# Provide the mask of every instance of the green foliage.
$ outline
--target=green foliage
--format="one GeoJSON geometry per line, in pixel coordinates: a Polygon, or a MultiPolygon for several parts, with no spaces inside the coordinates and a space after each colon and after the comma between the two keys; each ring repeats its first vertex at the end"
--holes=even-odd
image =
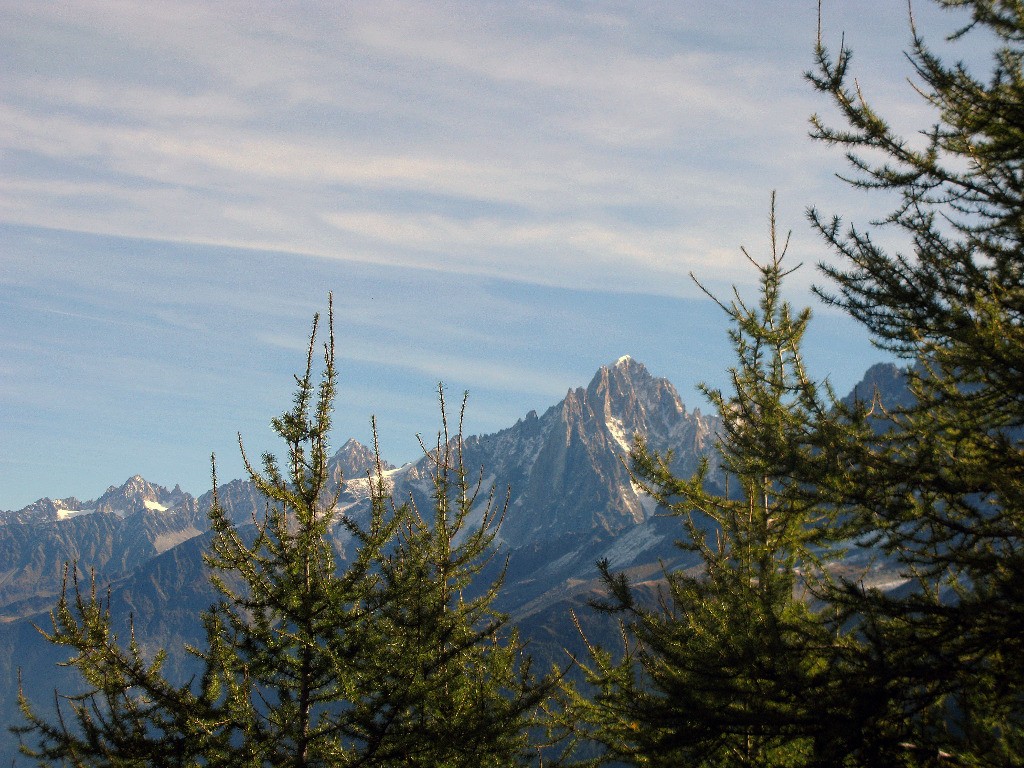
{"type": "Polygon", "coordinates": [[[65,589],[52,615],[53,631],[44,634],[49,641],[69,648],[73,653],[67,664],[78,669],[87,688],[81,695],[55,695],[59,716],[55,723],[38,716],[31,707],[23,689],[19,689],[19,703],[28,723],[13,729],[23,737],[33,734],[39,745],[32,749],[23,746],[24,753],[36,758],[40,765],[100,766],[112,768],[132,768],[194,765],[200,749],[210,747],[219,739],[200,725],[211,711],[213,702],[204,692],[197,695],[187,688],[173,687],[161,674],[162,654],[147,662],[133,634],[126,648],[121,648],[111,628],[109,597],[105,600],[98,596],[94,579],[89,590],[82,590],[76,572],[72,570],[70,590],[66,568],[65,589]]]}
{"type": "Polygon", "coordinates": [[[56,696],[56,722],[38,714],[22,691],[22,751],[45,766],[57,761],[76,766],[502,766],[523,764],[533,757],[529,731],[555,680],[533,678],[522,644],[492,607],[502,576],[481,585],[505,507],[480,497],[481,483],[472,484],[462,460],[462,434],[449,437],[442,392],[442,434],[435,449],[427,452],[434,514],[424,516],[413,502],[395,504],[380,462],[369,478],[372,511],[362,525],[344,514],[340,519],[350,543],[345,561],[331,544],[338,493],[328,488],[328,436],[336,384],[332,315],[319,383],[315,382],[316,319],[303,375],[298,376],[293,408],[271,422],[288,447],[284,464],[268,452],[257,470],[242,451],[249,477],[267,501],[266,514],[250,529],[236,529],[215,497],[209,514],[214,537],[206,563],[221,599],[205,613],[206,647],[192,650],[204,669],[200,678],[176,687],[161,674],[161,656],[148,663],[133,636],[124,648],[112,630],[109,604],[74,581],[64,591],[46,638],[73,651],[69,664],[79,671],[87,690],[79,696],[56,696]]]}
{"type": "Polygon", "coordinates": [[[704,389],[724,423],[719,448],[723,468],[735,487],[721,496],[705,488],[707,464],[691,479],[676,478],[669,469],[670,457],[658,456],[638,437],[631,455],[635,476],[665,510],[680,519],[685,535],[679,546],[699,554],[699,568],[664,573],[665,586],[656,605],[640,600],[624,574],[612,574],[606,562],[599,565],[612,599],[598,608],[623,615],[624,653],[616,661],[606,649],[592,648],[585,676],[597,695],[592,701],[577,693],[572,707],[591,726],[587,736],[604,744],[610,757],[638,765],[841,765],[835,730],[849,719],[834,669],[848,640],[834,632],[829,611],[813,607],[808,591],[812,582],[827,580],[821,561],[835,553],[830,507],[809,496],[792,474],[793,467],[813,461],[818,448],[809,438],[816,423],[827,418],[835,402],[829,391],[822,395],[805,373],[799,346],[810,316],[808,310],[795,314],[780,296],[785,248],[777,248],[773,210],[771,260],[757,267],[761,276],[760,303],[749,307],[738,294],[724,309],[730,318],[738,365],[731,371],[732,393],[704,389]]]}
{"type": "Polygon", "coordinates": [[[839,258],[822,266],[834,286],[819,295],[863,323],[880,346],[906,358],[913,404],[890,408],[876,400],[843,405],[815,391],[799,362],[799,342],[806,320],[778,302],[779,258],[762,267],[762,302],[756,313],[737,298],[728,308],[739,365],[733,373],[733,396],[708,393],[724,420],[723,463],[740,486],[722,498],[705,493],[703,473],[681,481],[639,441],[633,455],[636,471],[660,502],[683,521],[686,546],[701,555],[702,572],[669,573],[659,606],[644,604],[626,578],[603,569],[612,600],[603,608],[624,614],[624,652],[617,660],[605,649],[593,648],[586,675],[598,694],[592,702],[576,693],[573,705],[611,756],[638,765],[1018,765],[1024,762],[1024,188],[1024,6],[1010,0],[939,0],[939,5],[969,10],[973,21],[954,38],[982,30],[996,40],[991,75],[983,81],[962,64],[946,65],[914,30],[909,57],[917,70],[917,90],[936,111],[936,123],[912,140],[898,134],[868,102],[850,74],[851,52],[844,46],[834,59],[819,41],[813,84],[837,106],[841,128],[813,117],[813,137],[846,148],[855,187],[895,197],[895,209],[865,231],[812,211],[809,218],[839,258]],[[876,552],[901,572],[901,586],[871,585],[859,551],[876,552]],[[909,252],[893,252],[879,245],[877,227],[906,236],[909,252]],[[853,550],[846,555],[829,550],[837,539],[853,550]]]}
{"type": "MultiPolygon", "coordinates": [[[[524,763],[531,755],[530,729],[539,726],[538,711],[557,683],[551,676],[536,682],[515,631],[505,632],[508,617],[491,608],[502,585],[503,571],[481,590],[477,577],[493,563],[493,542],[508,502],[497,504],[493,488],[482,497],[482,474],[472,482],[463,460],[461,412],[458,434],[449,435],[443,394],[440,390],[442,427],[436,446],[427,451],[432,508],[428,518],[412,499],[399,509],[400,529],[381,568],[382,598],[374,607],[376,627],[389,640],[377,646],[368,662],[372,684],[350,715],[360,741],[367,745],[367,752],[382,765],[451,766],[509,766],[524,763]]],[[[379,489],[384,479],[378,474],[379,489]]]]}
{"type": "Polygon", "coordinates": [[[1024,487],[1024,255],[1024,68],[1024,6],[1007,0],[944,0],[940,5],[969,10],[973,23],[960,36],[981,31],[996,40],[991,74],[983,81],[962,64],[947,64],[935,55],[915,29],[909,56],[917,71],[919,91],[936,112],[935,124],[913,141],[899,135],[871,106],[850,76],[851,52],[843,46],[835,58],[819,43],[813,84],[838,107],[842,128],[814,118],[814,138],[846,148],[854,187],[888,193],[898,204],[877,226],[905,235],[909,253],[887,251],[866,231],[811,211],[811,220],[841,259],[823,268],[836,288],[821,295],[865,324],[880,344],[911,361],[910,382],[917,404],[903,409],[874,409],[877,438],[867,441],[836,440],[828,449],[848,471],[835,477],[831,491],[857,531],[901,562],[909,585],[897,595],[847,584],[831,596],[848,616],[862,616],[878,649],[877,667],[888,671],[892,700],[891,722],[913,755],[946,755],[962,764],[1004,765],[1024,762],[1024,487]]]}

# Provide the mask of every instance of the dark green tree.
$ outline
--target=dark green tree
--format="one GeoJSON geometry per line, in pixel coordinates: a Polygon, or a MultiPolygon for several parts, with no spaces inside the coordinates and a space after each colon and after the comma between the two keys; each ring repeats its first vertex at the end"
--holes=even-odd
{"type": "Polygon", "coordinates": [[[813,119],[813,138],[843,148],[852,170],[847,182],[895,203],[891,211],[867,227],[848,226],[813,209],[809,217],[839,258],[822,267],[832,283],[820,295],[864,324],[879,345],[905,358],[915,405],[888,409],[874,404],[875,438],[826,442],[825,451],[845,470],[828,478],[807,469],[798,473],[833,499],[861,543],[879,547],[901,566],[907,583],[901,590],[887,592],[848,582],[829,597],[878,649],[874,667],[863,671],[886,683],[891,701],[888,722],[908,764],[943,760],[972,765],[1020,765],[1024,758],[1024,287],[1024,4],[1009,0],[938,0],[938,6],[968,14],[971,20],[951,40],[980,35],[993,42],[991,71],[980,77],[965,64],[945,62],[922,38],[911,19],[912,42],[907,55],[917,74],[916,90],[934,111],[934,122],[912,139],[899,134],[872,106],[852,77],[850,50],[844,45],[834,57],[819,41],[813,85],[834,103],[838,117],[813,119]],[[905,244],[901,251],[880,246],[879,231],[905,244]]]}
{"type": "Polygon", "coordinates": [[[491,605],[501,584],[500,575],[483,584],[503,509],[492,496],[482,499],[461,461],[461,433],[449,439],[442,400],[443,437],[429,457],[425,479],[432,483],[433,516],[425,517],[412,502],[394,503],[380,460],[370,477],[370,514],[364,523],[334,513],[340,491],[329,486],[328,441],[336,384],[332,315],[317,384],[315,319],[304,373],[298,376],[293,408],[271,423],[288,447],[284,464],[267,452],[258,471],[242,450],[248,475],[267,502],[265,515],[249,528],[235,528],[215,497],[209,514],[214,537],[206,562],[221,599],[203,614],[206,647],[191,650],[204,670],[198,679],[176,686],[161,673],[162,655],[147,661],[133,635],[124,646],[112,630],[110,603],[72,579],[53,614],[49,641],[68,647],[86,688],[80,696],[56,696],[57,718],[39,715],[23,691],[19,696],[26,723],[18,728],[25,753],[43,765],[104,766],[450,766],[525,764],[532,756],[529,729],[554,680],[534,680],[520,642],[491,605]],[[343,556],[332,544],[339,523],[349,539],[343,556]]]}
{"type": "Polygon", "coordinates": [[[779,293],[787,272],[776,240],[773,204],[771,228],[772,256],[763,266],[751,259],[761,276],[760,303],[749,305],[738,295],[726,306],[737,363],[731,371],[732,392],[702,388],[722,419],[723,431],[718,447],[729,485],[725,495],[707,488],[708,462],[691,479],[676,478],[669,469],[670,458],[651,452],[639,436],[631,455],[634,475],[662,507],[681,521],[684,535],[678,545],[698,555],[698,567],[664,573],[664,585],[655,604],[643,599],[624,574],[612,574],[606,562],[599,565],[611,598],[597,608],[622,615],[624,651],[619,659],[606,649],[594,648],[584,670],[594,698],[577,694],[571,707],[586,724],[586,736],[603,743],[610,758],[644,766],[843,765],[845,743],[833,736],[851,716],[834,670],[851,638],[835,633],[831,610],[812,603],[809,583],[828,579],[822,563],[836,552],[830,506],[805,493],[790,471],[815,454],[814,425],[829,418],[835,402],[829,390],[820,391],[805,371],[799,347],[811,312],[795,313],[779,293]]]}
{"type": "Polygon", "coordinates": [[[541,733],[540,708],[558,683],[552,675],[536,682],[515,631],[507,631],[508,617],[492,609],[503,582],[504,564],[495,560],[494,540],[506,510],[508,496],[499,503],[492,487],[484,490],[482,472],[473,479],[463,461],[463,402],[457,434],[449,434],[443,390],[439,390],[442,426],[435,446],[425,449],[429,512],[424,512],[413,496],[400,507],[400,530],[381,568],[383,587],[375,623],[392,641],[379,646],[372,660],[374,688],[360,703],[355,719],[365,740],[396,766],[518,766],[533,757],[540,745],[531,740],[531,732],[541,733]]]}

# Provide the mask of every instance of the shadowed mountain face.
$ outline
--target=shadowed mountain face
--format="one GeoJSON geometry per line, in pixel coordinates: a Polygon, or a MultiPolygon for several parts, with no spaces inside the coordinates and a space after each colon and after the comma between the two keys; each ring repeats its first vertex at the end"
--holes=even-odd
{"type": "MultiPolygon", "coordinates": [[[[678,521],[658,514],[650,498],[640,493],[626,469],[633,436],[642,435],[657,452],[673,451],[672,467],[681,477],[694,473],[704,455],[710,458],[709,484],[720,481],[713,450],[719,419],[686,409],[674,387],[628,356],[598,371],[588,386],[569,390],[565,398],[539,415],[533,411],[509,428],[493,434],[465,438],[464,459],[472,475],[482,469],[485,487],[494,486],[500,499],[509,488],[509,504],[499,541],[509,563],[499,608],[509,612],[544,660],[560,660],[579,638],[567,616],[570,606],[585,615],[587,601],[599,588],[595,563],[605,557],[615,570],[627,570],[636,581],[658,581],[662,567],[687,567],[692,557],[673,545],[682,531],[678,521]]],[[[123,629],[129,613],[134,616],[136,637],[144,648],[168,650],[167,671],[186,676],[192,663],[181,645],[203,639],[198,614],[216,599],[206,579],[202,556],[208,537],[206,515],[213,493],[194,498],[177,487],[169,491],[135,476],[94,501],[44,499],[16,512],[0,512],[0,726],[16,720],[15,696],[18,667],[31,674],[37,702],[56,685],[66,686],[70,679],[53,665],[62,652],[49,646],[30,624],[48,625],[46,615],[59,593],[64,562],[77,561],[81,570],[95,569],[100,586],[112,585],[112,613],[123,629]]],[[[350,439],[332,457],[329,472],[334,489],[341,483],[337,514],[360,518],[369,506],[367,472],[376,470],[373,451],[350,439]]],[[[262,516],[266,503],[249,480],[234,480],[218,487],[218,501],[241,527],[262,516]]],[[[430,510],[429,468],[425,459],[397,468],[381,465],[398,501],[411,498],[430,510]]],[[[859,391],[896,384],[892,371],[872,369],[859,391]]],[[[0,755],[17,751],[6,730],[0,731],[0,755]]],[[[581,621],[600,635],[599,618],[583,615],[581,621]]],[[[343,553],[347,537],[339,532],[338,542],[343,553]]]]}
{"type": "Polygon", "coordinates": [[[137,474],[119,487],[111,485],[98,499],[84,502],[74,497],[54,500],[44,498],[18,511],[0,512],[0,524],[13,522],[34,523],[62,521],[96,512],[112,514],[122,518],[144,511],[164,511],[184,503],[192,497],[177,486],[172,490],[148,482],[137,474]]]}
{"type": "Polygon", "coordinates": [[[693,473],[701,457],[711,451],[718,420],[685,409],[674,387],[666,380],[652,377],[643,365],[626,356],[612,366],[601,368],[587,387],[570,390],[564,400],[538,417],[534,411],[514,426],[496,434],[466,440],[465,453],[468,467],[484,467],[488,478],[494,478],[501,488],[512,487],[512,501],[501,536],[513,548],[570,534],[614,534],[648,520],[653,509],[631,481],[627,470],[629,450],[635,435],[645,435],[651,447],[661,451],[675,449],[675,470],[686,475],[693,473]]]}
{"type": "Polygon", "coordinates": [[[146,563],[157,555],[198,535],[206,527],[205,513],[200,511],[196,500],[176,486],[172,491],[150,483],[136,475],[119,487],[111,486],[98,500],[83,502],[73,498],[54,501],[43,499],[17,512],[5,513],[5,523],[0,525],[0,622],[33,613],[52,604],[60,590],[64,563],[79,563],[81,568],[94,570],[102,583],[114,581],[146,563]]]}
{"type": "Polygon", "coordinates": [[[869,405],[876,400],[886,408],[906,407],[913,406],[914,398],[908,387],[907,370],[890,363],[878,363],[869,368],[862,379],[844,400],[847,405],[851,405],[856,401],[869,405]]]}

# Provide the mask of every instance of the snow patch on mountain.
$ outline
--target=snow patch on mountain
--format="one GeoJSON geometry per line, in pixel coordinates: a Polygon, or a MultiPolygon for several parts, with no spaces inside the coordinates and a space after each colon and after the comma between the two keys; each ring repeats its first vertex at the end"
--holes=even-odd
{"type": "Polygon", "coordinates": [[[632,436],[628,435],[621,419],[610,415],[607,419],[607,424],[610,434],[627,456],[631,450],[632,440],[632,436]]]}
{"type": "MultiPolygon", "coordinates": [[[[463,527],[457,534],[453,543],[457,545],[462,543],[467,537],[479,530],[484,521],[484,516],[488,509],[488,502],[491,502],[491,514],[499,513],[504,502],[503,496],[499,494],[494,475],[488,475],[481,483],[475,505],[471,509],[464,523],[463,527]],[[492,487],[494,489],[493,497],[491,491],[492,487]]],[[[494,540],[495,545],[499,545],[503,542],[499,529],[494,540]]]]}
{"type": "Polygon", "coordinates": [[[158,553],[162,553],[172,548],[201,534],[201,530],[194,526],[189,526],[176,530],[169,531],[156,535],[153,540],[153,545],[158,553]]]}
{"type": "Polygon", "coordinates": [[[581,553],[579,549],[568,552],[550,563],[543,570],[554,573],[558,572],[567,567],[580,557],[581,553]]]}
{"type": "Polygon", "coordinates": [[[648,525],[637,525],[619,536],[613,545],[604,553],[604,557],[612,569],[622,568],[631,564],[643,552],[652,548],[663,540],[664,536],[658,534],[648,525]]]}
{"type": "Polygon", "coordinates": [[[645,492],[634,483],[633,487],[639,499],[646,519],[653,517],[657,511],[659,506],[658,501],[645,492]]]}
{"type": "Polygon", "coordinates": [[[76,517],[94,513],[96,509],[72,509],[60,508],[58,507],[56,514],[56,519],[59,521],[67,520],[76,517]]]}

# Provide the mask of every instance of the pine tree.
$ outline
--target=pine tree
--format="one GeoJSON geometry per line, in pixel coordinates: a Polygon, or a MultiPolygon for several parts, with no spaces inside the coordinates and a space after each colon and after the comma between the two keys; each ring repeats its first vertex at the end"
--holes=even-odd
{"type": "Polygon", "coordinates": [[[749,306],[737,293],[728,306],[720,304],[730,317],[737,364],[731,371],[732,393],[703,388],[724,423],[718,452],[732,487],[723,495],[707,490],[707,462],[692,479],[677,478],[669,469],[670,458],[656,454],[638,437],[631,455],[635,476],[662,507],[681,520],[684,536],[678,545],[699,555],[700,568],[664,572],[664,587],[656,606],[642,600],[624,574],[613,574],[606,562],[599,565],[611,599],[597,607],[623,616],[624,653],[616,660],[608,649],[591,648],[591,660],[583,663],[588,683],[597,692],[592,701],[577,693],[571,708],[589,725],[588,736],[604,744],[610,757],[636,765],[842,765],[846,742],[834,736],[851,718],[833,667],[842,660],[842,645],[855,642],[836,633],[829,610],[811,605],[809,582],[828,579],[822,561],[834,553],[831,508],[808,496],[790,474],[791,468],[813,457],[817,448],[808,438],[818,420],[829,419],[834,400],[830,391],[820,392],[804,371],[799,345],[810,317],[809,309],[796,314],[780,296],[785,248],[777,248],[773,203],[771,259],[762,265],[752,261],[762,277],[759,305],[749,306]]]}
{"type": "Polygon", "coordinates": [[[209,688],[195,694],[190,688],[173,686],[160,672],[166,654],[146,659],[132,632],[127,647],[123,649],[112,629],[109,594],[105,599],[97,594],[95,578],[88,589],[79,583],[77,569],[66,568],[63,594],[52,614],[53,630],[45,635],[49,641],[69,648],[73,653],[67,664],[79,671],[86,691],[73,695],[53,693],[57,720],[51,721],[37,713],[19,685],[19,703],[27,724],[12,728],[22,739],[21,751],[43,765],[68,765],[77,768],[142,768],[147,765],[162,768],[200,765],[200,754],[225,750],[228,744],[208,727],[216,703],[208,696],[209,688]],[[25,744],[28,737],[33,736],[35,745],[25,744]]]}
{"type": "Polygon", "coordinates": [[[896,198],[896,207],[872,228],[847,227],[813,209],[809,217],[840,259],[823,267],[832,284],[820,294],[864,324],[879,345],[905,358],[916,404],[905,408],[874,408],[875,438],[865,441],[838,439],[826,449],[844,469],[828,481],[808,470],[806,479],[827,488],[860,540],[880,547],[900,564],[908,583],[902,591],[888,593],[849,583],[830,597],[878,648],[874,675],[884,670],[892,700],[889,718],[908,764],[944,758],[962,764],[1009,765],[1024,761],[1024,310],[1024,6],[1010,0],[939,0],[939,6],[969,11],[971,22],[952,39],[983,33],[995,41],[992,72],[983,80],[962,63],[947,64],[928,46],[911,21],[913,37],[908,55],[916,71],[918,92],[935,111],[935,122],[912,141],[897,133],[871,105],[852,78],[850,50],[844,45],[834,58],[819,41],[813,83],[838,109],[840,128],[814,117],[814,138],[846,149],[853,186],[896,198]],[[877,229],[903,235],[906,251],[893,251],[880,246],[877,229]]]}
{"type": "Polygon", "coordinates": [[[205,616],[208,649],[196,653],[204,663],[203,691],[220,705],[213,711],[234,755],[243,764],[285,766],[353,765],[361,757],[358,743],[351,738],[349,707],[373,682],[368,660],[386,640],[368,609],[377,601],[380,585],[378,566],[402,519],[378,501],[381,492],[375,492],[369,524],[364,527],[345,515],[341,521],[355,541],[354,557],[339,570],[330,535],[340,488],[331,495],[328,488],[328,440],[336,383],[332,315],[319,386],[314,385],[317,321],[311,334],[304,375],[297,376],[293,408],[271,423],[288,448],[283,469],[273,453],[264,453],[261,473],[241,450],[249,478],[268,503],[265,518],[257,524],[255,538],[250,541],[230,521],[215,497],[209,514],[214,537],[207,563],[222,598],[205,616]]]}
{"type": "Polygon", "coordinates": [[[408,766],[512,766],[531,760],[537,748],[529,734],[540,727],[539,709],[558,683],[552,675],[535,681],[517,634],[507,629],[508,617],[492,608],[502,585],[504,566],[496,562],[494,540],[506,511],[508,496],[500,504],[492,487],[484,493],[482,472],[473,481],[463,459],[463,402],[457,434],[450,435],[443,390],[438,390],[443,424],[435,446],[423,451],[427,459],[430,512],[425,515],[414,497],[403,504],[399,534],[381,569],[383,588],[376,621],[392,642],[385,644],[371,661],[375,688],[360,704],[354,720],[362,732],[361,738],[384,758],[381,763],[408,766]]]}
{"type": "Polygon", "coordinates": [[[192,650],[204,670],[199,679],[175,686],[161,672],[162,655],[147,661],[133,635],[124,647],[112,629],[110,602],[72,578],[53,614],[49,641],[69,647],[87,690],[80,696],[56,696],[58,715],[54,722],[39,714],[21,691],[23,752],[45,766],[57,760],[73,766],[451,766],[524,764],[531,758],[533,717],[555,682],[533,678],[521,643],[492,606],[502,578],[485,579],[503,509],[492,496],[482,499],[462,463],[461,433],[449,440],[442,399],[443,438],[429,455],[434,515],[425,517],[413,503],[394,503],[381,462],[370,476],[371,510],[366,524],[341,516],[351,542],[344,560],[331,543],[339,490],[329,491],[328,436],[336,387],[332,314],[319,383],[315,382],[317,319],[313,325],[304,374],[298,376],[293,408],[271,422],[288,447],[284,464],[267,452],[258,471],[241,449],[250,479],[267,501],[266,515],[251,528],[235,528],[215,496],[209,515],[214,538],[206,561],[221,598],[203,615],[206,647],[192,650]]]}

